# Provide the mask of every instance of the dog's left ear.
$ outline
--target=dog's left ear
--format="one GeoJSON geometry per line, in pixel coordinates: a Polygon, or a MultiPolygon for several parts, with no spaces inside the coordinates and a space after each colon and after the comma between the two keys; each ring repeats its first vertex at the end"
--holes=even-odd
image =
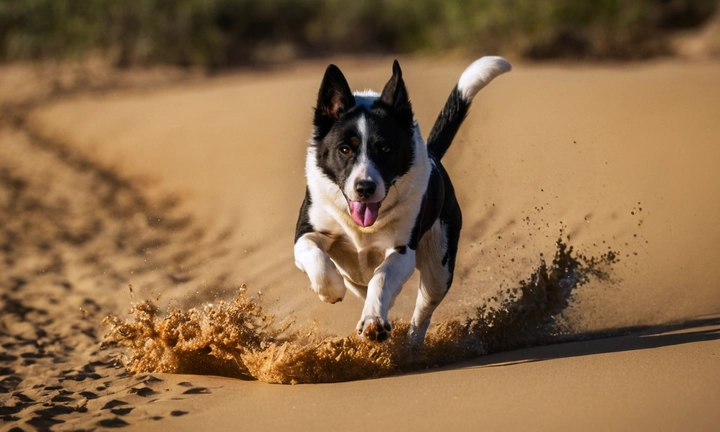
{"type": "Polygon", "coordinates": [[[403,124],[412,128],[413,119],[412,108],[404,82],[402,78],[402,72],[399,63],[396,59],[393,65],[393,75],[384,88],[379,99],[390,108],[394,116],[403,124]]]}

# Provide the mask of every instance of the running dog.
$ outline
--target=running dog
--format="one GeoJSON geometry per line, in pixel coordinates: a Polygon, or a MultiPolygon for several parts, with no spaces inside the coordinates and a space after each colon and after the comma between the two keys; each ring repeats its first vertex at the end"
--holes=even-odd
{"type": "Polygon", "coordinates": [[[403,285],[417,268],[421,274],[418,295],[409,333],[411,345],[422,344],[433,313],[451,287],[462,221],[461,212],[449,177],[441,161],[467,114],[474,96],[497,76],[511,70],[511,65],[502,57],[483,57],[471,64],[462,74],[439,115],[425,145],[416,121],[398,61],[393,62],[393,75],[379,94],[372,91],[352,92],[342,72],[334,65],[328,66],[319,89],[305,166],[307,186],[296,227],[294,254],[297,267],[307,274],[312,288],[324,302],[334,303],[342,301],[348,288],[365,301],[357,328],[358,335],[381,342],[389,337],[391,330],[388,313],[403,285]]]}

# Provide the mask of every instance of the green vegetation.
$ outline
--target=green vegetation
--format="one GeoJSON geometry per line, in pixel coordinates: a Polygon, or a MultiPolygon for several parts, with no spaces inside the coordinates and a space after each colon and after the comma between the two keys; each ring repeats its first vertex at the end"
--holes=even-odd
{"type": "Polygon", "coordinates": [[[331,53],[434,52],[453,50],[473,52],[511,52],[534,58],[639,58],[663,54],[667,51],[666,35],[676,29],[699,26],[719,8],[717,0],[413,0],[374,0],[358,1],[336,0],[0,0],[0,61],[77,57],[100,55],[111,59],[119,66],[158,63],[204,66],[214,68],[250,63],[282,61],[293,58],[323,55],[331,53]]]}

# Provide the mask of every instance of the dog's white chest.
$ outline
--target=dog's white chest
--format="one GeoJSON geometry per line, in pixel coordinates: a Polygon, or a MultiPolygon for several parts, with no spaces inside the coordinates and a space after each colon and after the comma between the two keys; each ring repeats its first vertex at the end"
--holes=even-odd
{"type": "Polygon", "coordinates": [[[385,249],[374,247],[357,248],[349,239],[342,238],[335,241],[328,251],[329,256],[335,263],[341,273],[349,280],[358,285],[367,285],[374,274],[376,269],[380,266],[385,258],[385,249]]]}

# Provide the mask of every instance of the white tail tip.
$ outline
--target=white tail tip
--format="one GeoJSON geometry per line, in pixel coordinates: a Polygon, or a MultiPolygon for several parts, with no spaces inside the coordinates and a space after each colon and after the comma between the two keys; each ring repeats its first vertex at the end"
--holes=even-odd
{"type": "Polygon", "coordinates": [[[511,64],[503,58],[498,56],[486,56],[477,60],[467,67],[461,76],[458,82],[458,89],[466,101],[470,102],[478,92],[498,76],[504,73],[509,72],[512,68],[511,64]]]}

